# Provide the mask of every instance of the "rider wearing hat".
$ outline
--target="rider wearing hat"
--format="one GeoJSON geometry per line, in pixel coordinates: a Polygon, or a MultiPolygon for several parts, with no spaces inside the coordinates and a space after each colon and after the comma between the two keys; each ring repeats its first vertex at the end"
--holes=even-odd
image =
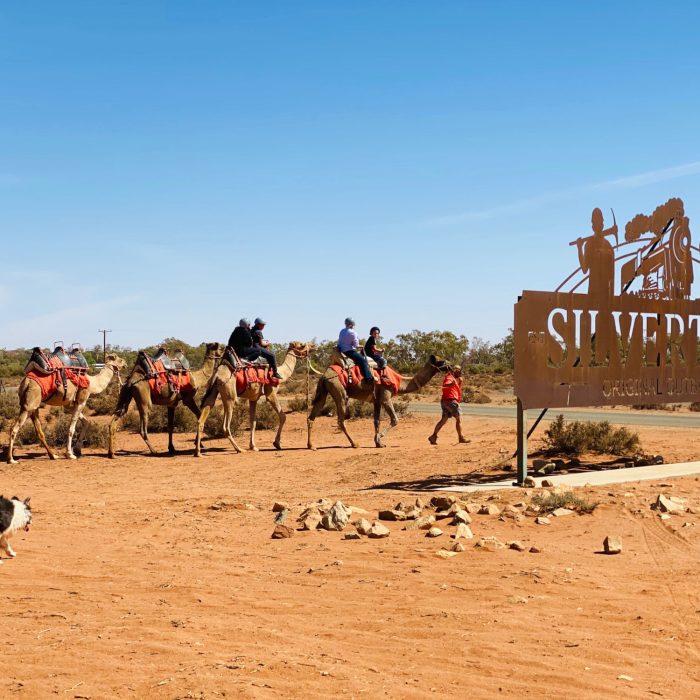
{"type": "Polygon", "coordinates": [[[273,377],[277,379],[282,379],[277,370],[276,358],[273,352],[268,349],[270,345],[270,341],[266,340],[263,335],[263,330],[267,322],[258,316],[254,322],[254,326],[252,332],[253,345],[259,352],[260,356],[264,357],[268,362],[273,372],[273,377]]]}
{"type": "Polygon", "coordinates": [[[345,327],[339,332],[338,348],[345,356],[353,360],[360,368],[363,377],[365,381],[373,385],[374,380],[365,357],[358,351],[359,341],[357,334],[354,329],[355,323],[351,317],[345,318],[345,327]]]}

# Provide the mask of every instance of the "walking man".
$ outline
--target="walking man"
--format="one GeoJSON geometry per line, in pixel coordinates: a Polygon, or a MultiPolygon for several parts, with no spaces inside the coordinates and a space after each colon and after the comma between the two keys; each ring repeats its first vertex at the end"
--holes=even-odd
{"type": "Polygon", "coordinates": [[[457,365],[450,370],[445,374],[442,386],[442,397],[441,401],[442,417],[435,426],[433,433],[428,439],[432,445],[436,445],[437,441],[438,433],[450,418],[455,418],[458,438],[458,442],[465,444],[470,441],[465,439],[462,432],[460,403],[462,396],[462,388],[461,367],[457,365]]]}

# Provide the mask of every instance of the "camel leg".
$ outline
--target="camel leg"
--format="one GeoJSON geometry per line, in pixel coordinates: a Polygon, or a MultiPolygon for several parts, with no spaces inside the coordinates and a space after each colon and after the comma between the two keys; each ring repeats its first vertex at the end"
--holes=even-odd
{"type": "Polygon", "coordinates": [[[398,419],[391,399],[388,397],[380,402],[376,402],[375,407],[375,412],[377,412],[377,408],[385,407],[384,408],[390,419],[390,424],[383,432],[379,432],[379,421],[375,417],[375,428],[376,432],[375,437],[375,445],[378,447],[386,447],[382,442],[382,438],[386,436],[390,430],[398,425],[398,419]]]}
{"type": "Polygon", "coordinates": [[[250,451],[259,451],[255,444],[256,413],[257,405],[257,401],[251,400],[249,402],[250,437],[249,446],[250,451]]]}
{"type": "Polygon", "coordinates": [[[237,444],[231,432],[230,428],[233,415],[233,411],[236,401],[226,398],[222,394],[222,399],[224,411],[223,427],[226,435],[237,453],[241,453],[242,449],[237,444]]]}
{"type": "Polygon", "coordinates": [[[201,446],[202,434],[211,409],[211,405],[207,405],[202,408],[197,424],[197,431],[195,439],[195,449],[194,456],[199,457],[201,456],[201,446]]]}
{"type": "Polygon", "coordinates": [[[21,412],[15,421],[11,430],[8,449],[8,455],[7,462],[10,464],[18,464],[17,460],[15,460],[13,455],[15,442],[18,434],[29,415],[29,411],[25,410],[20,411],[21,412]]]}
{"type": "Polygon", "coordinates": [[[169,406],[167,409],[168,442],[168,452],[171,456],[176,454],[176,450],[174,446],[173,439],[174,423],[174,419],[175,407],[169,406]]]}
{"type": "Polygon", "coordinates": [[[137,400],[137,408],[139,412],[140,424],[139,430],[141,436],[144,440],[152,455],[157,455],[156,451],[153,447],[149,439],[148,432],[148,427],[149,407],[141,404],[137,400]]]}
{"type": "Polygon", "coordinates": [[[273,445],[276,449],[281,450],[281,436],[286,420],[286,416],[278,400],[276,393],[273,393],[267,396],[268,402],[276,412],[279,420],[279,424],[276,436],[273,445]]]}
{"type": "Polygon", "coordinates": [[[79,419],[80,428],[78,433],[78,437],[76,442],[74,451],[77,457],[82,457],[82,449],[83,445],[89,425],[89,422],[82,412],[81,413],[79,419]]]}
{"type": "MultiPolygon", "coordinates": [[[[76,454],[74,453],[72,444],[77,424],[82,416],[82,411],[86,403],[82,403],[77,405],[73,411],[70,425],[69,426],[66,450],[66,457],[69,459],[77,459],[76,454]]],[[[79,447],[78,451],[80,451],[79,447]]]]}
{"type": "Polygon", "coordinates": [[[128,410],[129,406],[134,395],[134,389],[132,384],[126,384],[121,388],[116,407],[109,425],[108,458],[114,458],[115,452],[115,437],[118,420],[125,415],[128,410]]]}
{"type": "Polygon", "coordinates": [[[46,450],[48,454],[50,459],[55,460],[56,456],[53,452],[49,446],[40,421],[37,408],[31,415],[31,419],[34,425],[35,430],[38,438],[40,442],[46,450]]]}
{"type": "Polygon", "coordinates": [[[307,418],[307,448],[311,450],[315,450],[312,439],[312,430],[314,421],[320,414],[325,404],[328,393],[325,380],[322,378],[319,382],[310,412],[307,418]]]}
{"type": "Polygon", "coordinates": [[[349,400],[345,391],[344,390],[338,391],[331,385],[329,392],[335,403],[338,417],[338,427],[345,435],[353,448],[358,448],[359,446],[350,435],[346,427],[346,413],[348,406],[349,400]]]}

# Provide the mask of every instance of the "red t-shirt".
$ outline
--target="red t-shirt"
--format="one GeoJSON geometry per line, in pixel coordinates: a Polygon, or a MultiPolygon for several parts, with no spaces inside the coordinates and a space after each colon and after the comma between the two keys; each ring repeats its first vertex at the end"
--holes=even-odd
{"type": "Polygon", "coordinates": [[[461,402],[461,392],[462,378],[458,378],[448,372],[445,376],[442,387],[442,400],[461,402]]]}

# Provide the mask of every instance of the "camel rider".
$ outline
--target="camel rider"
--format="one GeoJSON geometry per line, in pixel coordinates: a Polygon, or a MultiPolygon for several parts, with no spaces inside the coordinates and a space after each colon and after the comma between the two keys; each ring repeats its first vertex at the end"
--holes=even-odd
{"type": "Polygon", "coordinates": [[[387,362],[383,355],[384,349],[376,345],[376,342],[380,334],[380,329],[375,326],[370,329],[369,337],[364,345],[365,356],[374,360],[379,370],[385,369],[387,362]]]}
{"type": "Polygon", "coordinates": [[[365,357],[358,351],[359,341],[357,334],[354,329],[355,323],[353,319],[349,317],[345,319],[345,327],[339,332],[338,348],[342,354],[351,359],[359,366],[364,379],[366,383],[374,384],[374,380],[365,357]]]}
{"type": "Polygon", "coordinates": [[[259,350],[261,356],[267,360],[273,372],[273,377],[277,379],[282,379],[278,372],[277,367],[276,358],[273,352],[268,349],[270,345],[270,341],[266,340],[263,335],[263,330],[267,322],[258,316],[254,322],[254,326],[252,331],[253,347],[259,350]]]}
{"type": "MultiPolygon", "coordinates": [[[[244,359],[251,362],[262,355],[262,348],[254,346],[253,337],[250,327],[250,320],[243,318],[239,320],[239,325],[233,330],[228,343],[239,358],[244,359]]],[[[281,378],[277,372],[276,362],[274,362],[274,355],[272,355],[274,364],[270,363],[275,378],[281,378]]]]}

